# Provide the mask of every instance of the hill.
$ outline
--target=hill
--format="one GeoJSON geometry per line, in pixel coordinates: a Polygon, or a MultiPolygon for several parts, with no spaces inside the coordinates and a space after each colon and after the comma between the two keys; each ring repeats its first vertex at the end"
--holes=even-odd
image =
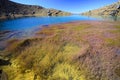
{"type": "Polygon", "coordinates": [[[59,10],[53,9],[48,9],[41,6],[32,5],[28,5],[17,3],[7,0],[0,0],[0,19],[13,18],[21,17],[28,16],[61,16],[70,15],[70,13],[59,10]]]}
{"type": "Polygon", "coordinates": [[[109,15],[116,16],[120,16],[120,2],[119,2],[112,4],[98,9],[92,10],[87,11],[89,12],[82,13],[82,15],[109,15]]]}

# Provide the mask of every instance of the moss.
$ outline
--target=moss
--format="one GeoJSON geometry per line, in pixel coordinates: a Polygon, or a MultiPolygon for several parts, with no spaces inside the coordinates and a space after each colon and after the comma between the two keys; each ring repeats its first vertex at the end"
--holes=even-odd
{"type": "Polygon", "coordinates": [[[115,30],[109,31],[112,33],[119,33],[120,35],[120,26],[119,25],[114,27],[117,29],[115,30]]]}
{"type": "Polygon", "coordinates": [[[111,30],[113,31],[109,31],[112,33],[120,33],[120,30],[111,30]]]}
{"type": "Polygon", "coordinates": [[[116,29],[120,29],[120,25],[114,27],[118,28],[116,29]]]}
{"type": "Polygon", "coordinates": [[[120,39],[106,39],[105,42],[108,46],[120,46],[120,39]]]}
{"type": "Polygon", "coordinates": [[[79,31],[86,29],[90,27],[90,25],[86,24],[82,24],[79,26],[73,27],[74,30],[79,31]]]}

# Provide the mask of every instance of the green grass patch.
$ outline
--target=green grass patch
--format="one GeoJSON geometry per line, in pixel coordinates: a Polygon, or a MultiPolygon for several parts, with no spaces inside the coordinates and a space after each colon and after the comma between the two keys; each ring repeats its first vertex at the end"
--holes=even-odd
{"type": "Polygon", "coordinates": [[[74,27],[72,28],[76,31],[80,31],[86,29],[90,27],[90,25],[88,25],[82,24],[82,25],[74,27]]]}
{"type": "Polygon", "coordinates": [[[120,39],[106,39],[105,42],[107,45],[112,46],[120,46],[120,39]]]}
{"type": "Polygon", "coordinates": [[[118,29],[120,29],[120,25],[119,25],[115,27],[118,29]]]}
{"type": "Polygon", "coordinates": [[[120,26],[119,25],[114,27],[118,30],[113,30],[109,32],[113,33],[120,33],[120,26]]]}
{"type": "Polygon", "coordinates": [[[118,30],[113,30],[110,32],[115,33],[120,33],[120,25],[114,27],[118,30]]]}
{"type": "Polygon", "coordinates": [[[111,30],[113,31],[109,31],[112,33],[120,33],[120,30],[111,30]]]}

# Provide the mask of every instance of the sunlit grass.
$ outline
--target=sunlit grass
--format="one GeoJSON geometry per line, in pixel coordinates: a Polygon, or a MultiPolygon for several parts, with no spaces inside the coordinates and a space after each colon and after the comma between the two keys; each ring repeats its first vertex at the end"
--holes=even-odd
{"type": "Polygon", "coordinates": [[[80,50],[80,48],[78,46],[71,43],[67,44],[61,42],[61,45],[52,44],[50,43],[45,45],[47,46],[42,45],[45,43],[41,43],[41,47],[40,45],[33,45],[33,46],[28,48],[21,52],[21,55],[17,58],[20,60],[19,63],[21,66],[21,70],[24,70],[21,72],[25,72],[26,69],[34,69],[35,73],[36,73],[41,77],[44,79],[45,79],[49,78],[47,77],[53,74],[52,72],[56,66],[57,65],[63,62],[67,62],[71,61],[72,57],[72,55],[76,53],[76,52],[80,50]],[[29,58],[28,56],[29,54],[29,58]],[[49,46],[50,45],[52,46],[49,46]]]}
{"type": "Polygon", "coordinates": [[[72,28],[75,30],[80,31],[86,29],[90,27],[90,25],[84,24],[82,24],[82,25],[74,27],[72,28]]]}
{"type": "Polygon", "coordinates": [[[120,25],[119,25],[115,27],[118,29],[120,29],[120,25]]]}
{"type": "Polygon", "coordinates": [[[117,29],[115,30],[109,31],[112,33],[116,33],[120,34],[120,26],[119,25],[114,27],[117,29]]]}
{"type": "Polygon", "coordinates": [[[79,67],[75,67],[74,65],[71,65],[67,63],[62,63],[57,65],[56,65],[55,69],[53,71],[52,77],[51,75],[48,79],[49,80],[86,80],[85,74],[84,70],[78,70],[79,67]]]}

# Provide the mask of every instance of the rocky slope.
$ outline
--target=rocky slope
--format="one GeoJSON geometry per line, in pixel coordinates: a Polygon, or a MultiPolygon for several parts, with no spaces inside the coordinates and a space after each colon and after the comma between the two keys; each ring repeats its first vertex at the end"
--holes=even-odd
{"type": "Polygon", "coordinates": [[[109,15],[116,16],[120,16],[120,2],[116,2],[118,3],[115,3],[111,5],[106,6],[98,9],[87,11],[89,12],[82,13],[82,15],[109,15]]]}
{"type": "Polygon", "coordinates": [[[0,19],[13,18],[19,17],[30,16],[59,16],[70,15],[70,13],[61,11],[59,10],[51,9],[47,9],[43,7],[39,6],[31,5],[26,5],[17,3],[7,0],[0,0],[0,19]]]}

